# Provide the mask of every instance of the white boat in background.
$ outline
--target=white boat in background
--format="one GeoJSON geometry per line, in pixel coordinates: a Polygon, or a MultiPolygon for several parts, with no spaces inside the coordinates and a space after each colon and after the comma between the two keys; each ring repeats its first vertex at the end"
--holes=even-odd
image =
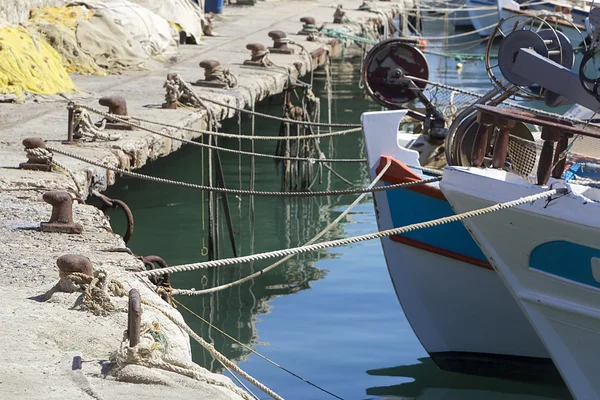
{"type": "MultiPolygon", "coordinates": [[[[381,239],[390,277],[405,314],[413,330],[425,349],[440,368],[458,372],[515,378],[549,376],[558,376],[546,350],[522,312],[465,228],[459,222],[447,225],[381,239]]],[[[419,135],[398,133],[399,122],[407,111],[364,112],[362,120],[371,180],[388,161],[392,163],[379,185],[408,182],[428,178],[419,169],[408,166],[419,166],[419,152],[409,148],[425,144],[414,139],[419,135]]],[[[452,209],[436,183],[373,193],[379,230],[383,230],[452,215],[452,209]]]]}
{"type": "Polygon", "coordinates": [[[461,10],[448,14],[449,20],[453,23],[455,27],[460,27],[462,28],[471,27],[472,25],[468,12],[466,9],[466,0],[451,0],[449,3],[452,7],[461,8],[461,10]]]}
{"type": "Polygon", "coordinates": [[[581,47],[582,43],[587,35],[586,29],[583,21],[581,22],[575,21],[570,11],[565,7],[558,6],[554,11],[550,12],[544,9],[521,9],[521,5],[517,2],[513,0],[497,0],[498,8],[498,16],[502,19],[512,18],[511,25],[517,21],[523,23],[527,20],[533,17],[538,17],[547,21],[552,27],[561,32],[569,39],[573,47],[581,47]]]}
{"type": "Polygon", "coordinates": [[[474,30],[482,37],[488,37],[492,34],[495,27],[499,20],[499,16],[496,9],[497,7],[497,0],[467,0],[467,8],[474,30]]]}

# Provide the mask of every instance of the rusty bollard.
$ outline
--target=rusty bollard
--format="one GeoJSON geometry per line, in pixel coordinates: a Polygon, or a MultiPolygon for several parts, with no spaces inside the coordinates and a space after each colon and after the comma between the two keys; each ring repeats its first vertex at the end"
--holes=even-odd
{"type": "Polygon", "coordinates": [[[127,336],[129,340],[129,347],[134,347],[138,345],[140,340],[141,316],[142,315],[141,298],[140,294],[138,290],[134,288],[130,290],[129,294],[128,313],[128,319],[127,336]]]}
{"type": "Polygon", "coordinates": [[[342,4],[338,5],[334,13],[334,18],[333,22],[337,24],[341,24],[344,23],[345,12],[343,9],[342,4]]]}
{"type": "Polygon", "coordinates": [[[174,73],[169,73],[167,76],[167,80],[163,86],[166,90],[165,101],[162,105],[162,109],[177,109],[177,102],[180,94],[179,90],[179,79],[178,74],[174,73]]]}
{"type": "Polygon", "coordinates": [[[309,35],[318,32],[318,28],[316,26],[316,22],[315,18],[311,17],[302,17],[300,20],[303,24],[302,30],[297,33],[300,35],[309,35]]]}
{"type": "Polygon", "coordinates": [[[73,223],[72,206],[73,201],[71,196],[68,192],[60,191],[50,191],[43,194],[43,200],[53,207],[51,217],[49,221],[40,223],[40,230],[43,232],[50,232],[76,234],[81,234],[83,230],[82,224],[73,223]]]}
{"type": "Polygon", "coordinates": [[[205,79],[200,79],[193,83],[191,83],[195,86],[210,87],[215,88],[224,89],[228,88],[228,84],[222,80],[225,78],[223,73],[219,74],[214,72],[220,67],[220,62],[216,60],[204,60],[199,63],[200,67],[204,69],[205,79]]]}
{"type": "Polygon", "coordinates": [[[251,43],[246,45],[246,49],[251,50],[251,60],[247,60],[243,62],[244,65],[248,65],[259,66],[263,67],[272,65],[271,64],[266,56],[269,52],[263,44],[257,43],[251,43]]]}
{"type": "Polygon", "coordinates": [[[81,255],[73,254],[66,254],[59,257],[56,261],[56,263],[59,269],[59,274],[60,280],[56,288],[60,291],[65,292],[73,292],[79,289],[75,285],[74,279],[81,279],[83,281],[84,277],[78,277],[74,276],[73,280],[67,277],[75,275],[85,275],[91,280],[93,276],[93,264],[89,258],[81,255]]]}
{"type": "MultiPolygon", "coordinates": [[[[108,113],[123,117],[127,117],[128,113],[126,100],[120,96],[106,96],[99,99],[99,104],[109,108],[108,113]]],[[[134,128],[130,125],[107,118],[107,122],[105,126],[106,129],[125,130],[131,130],[134,128]]],[[[101,126],[101,124],[99,123],[96,125],[101,126]]]]}
{"type": "Polygon", "coordinates": [[[278,30],[268,32],[268,36],[272,39],[274,43],[273,47],[269,47],[268,50],[273,53],[286,54],[294,54],[294,49],[288,47],[288,44],[290,41],[285,32],[278,30]]]}
{"type": "MultiPolygon", "coordinates": [[[[37,155],[32,152],[27,152],[27,157],[28,161],[23,163],[19,163],[19,168],[28,170],[49,171],[51,170],[51,166],[49,161],[47,158],[37,155]]],[[[45,141],[41,138],[25,138],[22,143],[27,151],[29,149],[45,149],[46,147],[45,141]]]]}

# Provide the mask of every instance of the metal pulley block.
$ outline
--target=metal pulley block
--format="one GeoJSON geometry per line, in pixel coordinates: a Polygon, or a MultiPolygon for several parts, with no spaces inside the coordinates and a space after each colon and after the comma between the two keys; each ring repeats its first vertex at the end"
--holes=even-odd
{"type": "Polygon", "coordinates": [[[393,38],[381,42],[373,47],[366,56],[362,72],[366,90],[373,100],[386,107],[396,109],[418,97],[417,91],[421,91],[426,87],[429,76],[429,67],[426,59],[421,51],[402,38],[393,38]]]}

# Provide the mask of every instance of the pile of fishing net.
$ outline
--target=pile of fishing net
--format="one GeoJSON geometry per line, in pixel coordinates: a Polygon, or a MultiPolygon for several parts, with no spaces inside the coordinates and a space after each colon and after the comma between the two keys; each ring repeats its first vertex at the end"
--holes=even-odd
{"type": "Polygon", "coordinates": [[[76,88],[67,73],[95,74],[100,75],[152,68],[156,63],[173,60],[178,55],[180,32],[184,31],[197,42],[201,39],[204,16],[198,5],[189,0],[86,0],[69,3],[65,6],[36,9],[32,10],[28,21],[18,26],[0,27],[0,100],[22,100],[25,93],[48,95],[73,92],[76,88]]]}

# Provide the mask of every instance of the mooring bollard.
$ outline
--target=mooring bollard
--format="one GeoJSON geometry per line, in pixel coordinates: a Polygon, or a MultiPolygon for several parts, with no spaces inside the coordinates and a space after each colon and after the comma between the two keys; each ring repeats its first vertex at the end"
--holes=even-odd
{"type": "Polygon", "coordinates": [[[129,347],[134,347],[138,345],[140,341],[141,315],[142,315],[141,298],[140,294],[138,290],[134,288],[130,290],[129,294],[128,313],[128,319],[127,336],[129,340],[129,347]]]}
{"type": "Polygon", "coordinates": [[[302,17],[300,20],[303,24],[302,30],[297,33],[300,35],[310,35],[310,34],[318,32],[318,30],[316,26],[316,22],[315,18],[311,17],[302,17]]]}
{"type": "Polygon", "coordinates": [[[294,54],[294,49],[288,47],[288,44],[290,41],[285,32],[278,30],[273,31],[269,31],[268,36],[274,41],[273,47],[269,47],[268,50],[273,53],[286,54],[294,54]]]}
{"type": "Polygon", "coordinates": [[[45,149],[46,147],[45,141],[41,138],[25,138],[22,143],[27,153],[27,157],[28,161],[23,163],[19,163],[19,168],[24,169],[30,170],[47,171],[51,171],[51,165],[47,156],[40,154],[38,154],[34,151],[27,151],[27,150],[38,149],[45,149]]]}
{"type": "Polygon", "coordinates": [[[93,277],[93,264],[89,258],[81,255],[73,254],[66,254],[59,257],[56,261],[57,266],[64,276],[74,273],[78,273],[93,277]]]}
{"type": "Polygon", "coordinates": [[[251,43],[246,45],[246,49],[251,50],[251,60],[246,60],[242,63],[245,65],[259,66],[264,67],[272,65],[266,57],[269,52],[263,44],[257,43],[251,43]]]}
{"type": "Polygon", "coordinates": [[[334,18],[333,22],[337,24],[341,24],[344,23],[345,12],[343,9],[342,4],[338,5],[334,13],[334,18]]]}
{"type": "Polygon", "coordinates": [[[73,254],[66,254],[59,257],[56,261],[59,271],[59,283],[55,286],[54,291],[58,291],[70,293],[79,290],[79,286],[76,284],[85,283],[89,277],[90,281],[93,277],[93,264],[89,258],[81,255],[73,254]]]}
{"type": "Polygon", "coordinates": [[[72,206],[73,201],[71,196],[68,192],[60,191],[51,191],[44,193],[43,200],[53,206],[50,221],[40,223],[40,230],[43,232],[52,232],[74,234],[81,234],[83,230],[82,224],[73,223],[72,206]]]}
{"type": "MultiPolygon", "coordinates": [[[[119,116],[124,117],[128,116],[127,104],[125,99],[120,96],[106,96],[99,99],[99,104],[109,108],[108,113],[119,116]]],[[[107,118],[107,122],[105,126],[106,129],[125,130],[133,130],[133,126],[107,118]]]]}
{"type": "Polygon", "coordinates": [[[227,82],[224,81],[225,76],[224,72],[218,73],[219,70],[224,70],[221,68],[220,62],[216,60],[204,60],[199,63],[200,67],[204,69],[205,79],[200,79],[193,83],[194,86],[211,87],[213,88],[226,89],[229,87],[227,82]]]}
{"type": "Polygon", "coordinates": [[[177,102],[180,94],[179,89],[178,79],[178,74],[174,73],[169,73],[167,76],[167,80],[163,86],[166,90],[165,99],[165,103],[161,104],[163,109],[177,109],[177,102]]]}

